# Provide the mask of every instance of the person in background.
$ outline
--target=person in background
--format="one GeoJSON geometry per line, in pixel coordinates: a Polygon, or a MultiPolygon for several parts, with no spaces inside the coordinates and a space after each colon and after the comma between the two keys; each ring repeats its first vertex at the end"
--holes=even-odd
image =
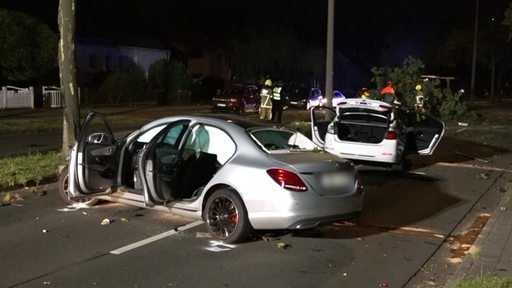
{"type": "Polygon", "coordinates": [[[395,102],[396,98],[394,89],[391,81],[387,81],[386,84],[387,85],[383,88],[382,88],[380,92],[382,97],[382,101],[387,103],[391,105],[395,102]]]}
{"type": "Polygon", "coordinates": [[[283,81],[278,81],[276,85],[273,87],[272,94],[272,115],[271,119],[272,121],[276,120],[278,122],[276,123],[281,123],[283,111],[284,109],[286,97],[284,93],[283,85],[283,81]]]}
{"type": "Polygon", "coordinates": [[[423,93],[421,84],[417,84],[415,88],[416,92],[415,99],[415,109],[417,121],[422,121],[420,120],[425,119],[424,113],[426,112],[424,105],[425,98],[424,93],[423,93]]]}
{"type": "Polygon", "coordinates": [[[264,85],[261,90],[260,93],[260,119],[263,120],[271,120],[272,118],[272,82],[270,78],[269,78],[265,80],[264,85]]]}
{"type": "Polygon", "coordinates": [[[360,97],[364,99],[369,99],[370,94],[369,93],[367,88],[365,87],[364,86],[361,90],[361,94],[360,97]]]}

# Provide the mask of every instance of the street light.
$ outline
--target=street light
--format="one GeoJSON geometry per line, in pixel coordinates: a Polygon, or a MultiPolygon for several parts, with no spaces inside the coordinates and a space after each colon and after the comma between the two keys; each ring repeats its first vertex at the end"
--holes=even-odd
{"type": "Polygon", "coordinates": [[[473,44],[473,49],[472,66],[471,77],[470,98],[470,104],[473,104],[475,96],[475,77],[476,63],[477,45],[478,27],[479,5],[479,0],[476,0],[475,17],[474,35],[473,44]]]}
{"type": "Polygon", "coordinates": [[[334,18],[334,0],[328,0],[328,10],[327,29],[327,33],[326,56],[326,74],[325,72],[326,79],[326,83],[325,94],[328,107],[332,106],[333,77],[333,52],[334,18]]]}

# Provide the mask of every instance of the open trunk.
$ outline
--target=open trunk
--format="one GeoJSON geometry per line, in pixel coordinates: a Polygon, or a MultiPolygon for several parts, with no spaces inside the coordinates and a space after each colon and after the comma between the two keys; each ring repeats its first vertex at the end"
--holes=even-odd
{"type": "Polygon", "coordinates": [[[335,132],[339,140],[344,141],[348,141],[366,143],[374,143],[372,144],[380,143],[384,138],[386,134],[387,130],[387,125],[382,123],[367,122],[365,123],[340,122],[336,122],[335,128],[335,132]]]}

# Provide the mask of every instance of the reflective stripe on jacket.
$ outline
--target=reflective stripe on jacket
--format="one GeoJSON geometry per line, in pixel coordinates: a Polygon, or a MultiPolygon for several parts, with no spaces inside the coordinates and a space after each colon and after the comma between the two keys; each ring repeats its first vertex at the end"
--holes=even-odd
{"type": "Polygon", "coordinates": [[[271,98],[271,88],[267,87],[263,87],[260,93],[260,97],[261,107],[268,108],[272,107],[271,98]]]}
{"type": "Polygon", "coordinates": [[[282,88],[281,86],[277,86],[273,88],[273,99],[276,100],[281,100],[281,94],[282,88]]]}

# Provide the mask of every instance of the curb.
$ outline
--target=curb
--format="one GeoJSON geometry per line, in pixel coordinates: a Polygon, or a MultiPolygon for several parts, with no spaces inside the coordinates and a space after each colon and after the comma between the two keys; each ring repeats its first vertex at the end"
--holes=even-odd
{"type": "Polygon", "coordinates": [[[508,176],[503,172],[500,183],[506,185],[500,186],[506,188],[498,204],[493,211],[487,223],[467,254],[448,281],[444,286],[446,288],[452,287],[460,281],[465,280],[489,276],[493,276],[509,278],[512,271],[512,177],[508,176]]]}

